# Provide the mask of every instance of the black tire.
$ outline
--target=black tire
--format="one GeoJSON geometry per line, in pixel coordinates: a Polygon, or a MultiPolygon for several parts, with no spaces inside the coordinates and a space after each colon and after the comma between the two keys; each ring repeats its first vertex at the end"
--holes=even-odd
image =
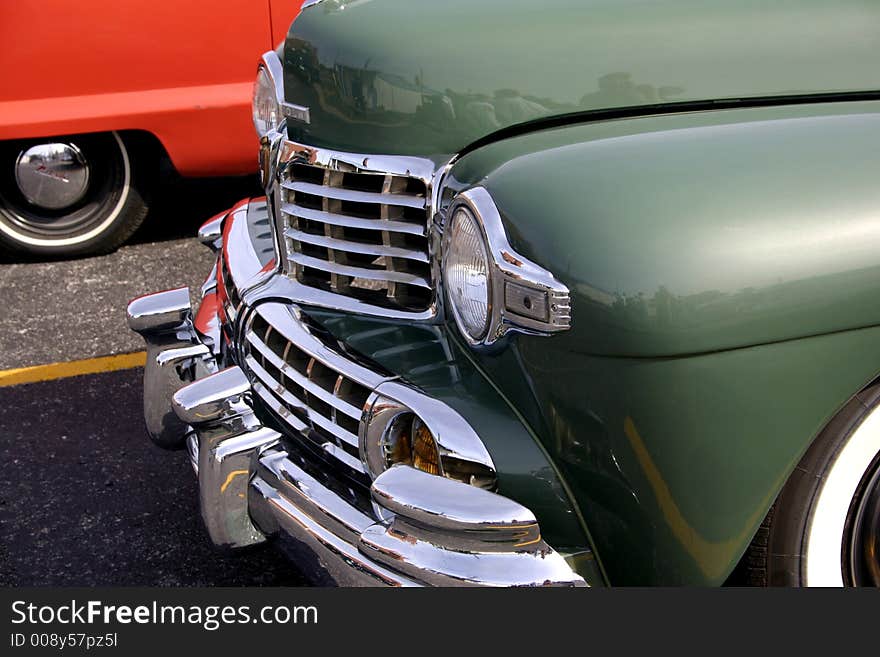
{"type": "Polygon", "coordinates": [[[880,586],[880,536],[877,532],[880,520],[880,427],[880,383],[875,383],[851,400],[825,428],[810,447],[785,485],[740,564],[740,572],[745,574],[745,583],[762,586],[880,586]]]}
{"type": "Polygon", "coordinates": [[[138,161],[132,154],[131,143],[116,132],[62,136],[36,140],[1,142],[0,147],[0,251],[40,258],[73,257],[107,253],[117,248],[127,240],[142,223],[147,213],[151,174],[148,161],[138,161]],[[72,144],[82,154],[89,167],[88,181],[81,197],[65,207],[53,208],[42,207],[26,197],[16,179],[16,164],[21,154],[31,147],[48,143],[72,144]]]}

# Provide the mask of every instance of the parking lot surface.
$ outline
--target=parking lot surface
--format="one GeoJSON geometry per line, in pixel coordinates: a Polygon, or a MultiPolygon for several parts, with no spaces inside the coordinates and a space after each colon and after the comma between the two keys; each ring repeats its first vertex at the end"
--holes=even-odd
{"type": "MultiPolygon", "coordinates": [[[[142,417],[142,369],[136,368],[4,387],[0,374],[0,503],[0,585],[141,585],[180,586],[294,585],[302,583],[294,565],[270,547],[256,549],[234,556],[215,551],[199,519],[197,482],[184,452],[168,452],[152,445],[145,434],[142,417]]],[[[133,243],[108,256],[65,262],[0,264],[0,296],[5,310],[0,321],[0,371],[140,351],[144,343],[126,327],[126,301],[137,295],[187,283],[195,292],[211,268],[210,252],[191,237],[203,220],[255,191],[252,179],[193,182],[169,187],[133,243]]]]}
{"type": "Polygon", "coordinates": [[[300,577],[285,557],[270,548],[253,550],[240,555],[225,555],[214,550],[199,519],[196,479],[184,452],[168,452],[152,445],[145,434],[141,418],[141,368],[0,388],[0,458],[5,465],[0,472],[0,523],[2,527],[0,585],[138,585],[183,586],[290,585],[300,584],[300,577]]]}
{"type": "Polygon", "coordinates": [[[200,224],[244,197],[259,194],[255,179],[245,178],[171,181],[163,185],[146,221],[126,246],[109,255],[69,261],[41,262],[0,262],[0,298],[4,311],[0,316],[0,370],[81,359],[143,349],[143,343],[137,335],[128,330],[125,318],[125,307],[131,297],[188,284],[195,293],[211,269],[211,253],[194,238],[200,224]]]}

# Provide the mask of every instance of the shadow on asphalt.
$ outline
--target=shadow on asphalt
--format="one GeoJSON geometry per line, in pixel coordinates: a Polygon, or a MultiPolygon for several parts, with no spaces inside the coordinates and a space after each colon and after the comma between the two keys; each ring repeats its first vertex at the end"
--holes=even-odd
{"type": "Polygon", "coordinates": [[[136,369],[0,389],[0,498],[0,586],[292,586],[304,583],[292,563],[271,548],[260,548],[233,556],[215,551],[199,519],[197,482],[184,452],[168,452],[153,446],[145,435],[142,418],[142,369],[136,369]]]}
{"type": "MultiPolygon", "coordinates": [[[[214,215],[229,208],[243,198],[264,195],[256,175],[216,178],[181,178],[173,173],[161,176],[154,191],[148,214],[143,223],[125,244],[141,244],[195,237],[201,224],[214,215]]],[[[33,256],[9,254],[0,251],[0,264],[30,263],[40,260],[33,256]]],[[[58,258],[43,258],[47,260],[58,260],[58,258]]]]}
{"type": "Polygon", "coordinates": [[[149,213],[144,222],[127,243],[135,244],[194,237],[202,223],[214,215],[227,209],[245,197],[263,195],[256,174],[239,177],[217,178],[183,178],[168,176],[163,179],[155,193],[149,213]]]}

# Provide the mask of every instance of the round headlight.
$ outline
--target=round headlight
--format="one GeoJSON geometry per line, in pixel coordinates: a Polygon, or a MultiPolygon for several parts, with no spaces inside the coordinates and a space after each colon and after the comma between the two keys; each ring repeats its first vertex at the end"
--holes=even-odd
{"type": "Polygon", "coordinates": [[[486,246],[481,229],[472,213],[463,205],[455,210],[449,223],[443,262],[445,288],[452,311],[460,330],[472,341],[480,341],[485,337],[488,330],[491,295],[489,260],[486,246]]]}
{"type": "Polygon", "coordinates": [[[254,85],[253,100],[253,120],[258,136],[262,137],[279,126],[281,118],[281,109],[278,102],[277,91],[273,80],[266,67],[261,65],[258,70],[257,78],[254,85]]]}

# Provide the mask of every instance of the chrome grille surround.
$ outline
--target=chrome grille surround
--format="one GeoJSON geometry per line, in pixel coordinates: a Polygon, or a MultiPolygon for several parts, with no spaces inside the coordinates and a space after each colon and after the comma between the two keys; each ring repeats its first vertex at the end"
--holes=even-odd
{"type": "Polygon", "coordinates": [[[244,369],[251,374],[254,392],[271,411],[289,428],[288,435],[307,440],[311,448],[321,450],[336,460],[349,474],[368,486],[369,478],[359,456],[358,430],[361,419],[371,391],[386,379],[382,375],[344,359],[306,329],[299,311],[289,306],[268,303],[260,305],[244,322],[240,356],[244,369]]]}
{"type": "Polygon", "coordinates": [[[432,228],[434,179],[438,169],[433,161],[421,158],[360,155],[315,148],[284,140],[280,146],[276,170],[274,196],[278,240],[283,254],[282,270],[290,278],[305,287],[339,301],[343,299],[356,301],[360,311],[381,315],[391,312],[420,319],[433,317],[436,313],[437,287],[432,228]]]}
{"type": "Polygon", "coordinates": [[[373,405],[379,396],[395,400],[410,410],[425,423],[437,442],[442,463],[469,464],[484,476],[481,485],[493,486],[495,466],[483,443],[465,420],[445,404],[425,394],[369,363],[364,364],[342,344],[336,342],[325,329],[311,320],[295,305],[266,301],[244,311],[238,341],[238,363],[251,379],[253,392],[284,428],[284,433],[299,445],[333,464],[339,474],[368,491],[373,476],[364,465],[361,437],[364,428],[371,420],[373,405]]]}

